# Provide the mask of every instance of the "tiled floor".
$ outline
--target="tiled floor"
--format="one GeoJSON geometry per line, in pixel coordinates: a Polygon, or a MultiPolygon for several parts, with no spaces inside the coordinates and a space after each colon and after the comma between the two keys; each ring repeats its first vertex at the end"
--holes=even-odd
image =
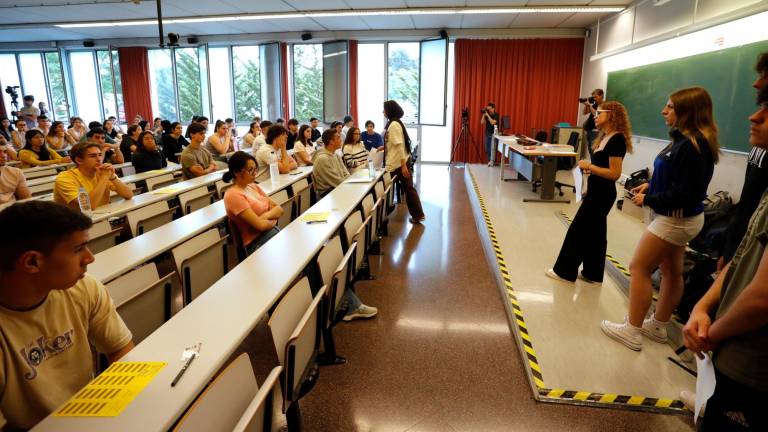
{"type": "MultiPolygon", "coordinates": [[[[508,323],[501,297],[483,253],[464,183],[464,169],[425,165],[421,167],[418,183],[427,218],[424,227],[408,224],[405,205],[393,212],[389,235],[383,243],[383,255],[372,259],[376,280],[357,284],[358,294],[364,302],[379,307],[379,315],[372,320],[338,324],[335,330],[338,353],[348,358],[347,365],[323,367],[316,387],[300,402],[306,431],[456,431],[667,431],[692,430],[687,418],[634,412],[540,403],[534,401],[508,323]]],[[[559,335],[551,343],[571,338],[575,335],[559,335]]],[[[525,216],[509,215],[518,222],[525,216]]],[[[545,260],[536,264],[535,268],[543,267],[545,260]]]]}

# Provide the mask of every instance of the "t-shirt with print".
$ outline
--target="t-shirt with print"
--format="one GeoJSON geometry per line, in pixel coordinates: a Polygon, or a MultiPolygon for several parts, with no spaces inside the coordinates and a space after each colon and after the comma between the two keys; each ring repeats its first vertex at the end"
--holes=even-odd
{"type": "Polygon", "coordinates": [[[210,152],[206,149],[202,147],[195,149],[190,145],[183,150],[180,158],[182,167],[182,172],[185,179],[190,179],[196,176],[191,172],[190,168],[196,165],[200,166],[204,169],[207,169],[213,161],[213,158],[210,152]]]}
{"type": "Polygon", "coordinates": [[[0,169],[0,204],[5,204],[16,200],[15,194],[22,187],[26,186],[26,182],[22,170],[14,167],[2,166],[0,169]]]}
{"type": "MultiPolygon", "coordinates": [[[[84,187],[89,194],[95,189],[98,183],[98,174],[92,177],[88,177],[77,168],[73,168],[62,172],[57,175],[54,187],[54,201],[66,205],[77,198],[80,187],[84,187]]],[[[91,207],[94,209],[98,207],[109,203],[110,199],[110,191],[115,190],[114,185],[110,182],[109,186],[98,199],[91,198],[91,207]]]]}
{"type": "Polygon", "coordinates": [[[110,354],[124,348],[132,339],[131,333],[117,313],[113,302],[103,285],[91,276],[87,275],[69,289],[51,291],[41,305],[26,311],[16,311],[0,307],[0,416],[0,425],[3,416],[8,423],[6,427],[23,429],[31,428],[72,396],[93,378],[91,344],[100,352],[110,354]]]}
{"type": "Polygon", "coordinates": [[[270,201],[268,197],[259,186],[255,184],[250,184],[245,191],[237,186],[230,187],[225,193],[224,202],[228,217],[235,223],[242,237],[244,246],[249,244],[260,236],[261,232],[252,226],[239,215],[250,207],[257,215],[261,215],[269,210],[270,201]]]}

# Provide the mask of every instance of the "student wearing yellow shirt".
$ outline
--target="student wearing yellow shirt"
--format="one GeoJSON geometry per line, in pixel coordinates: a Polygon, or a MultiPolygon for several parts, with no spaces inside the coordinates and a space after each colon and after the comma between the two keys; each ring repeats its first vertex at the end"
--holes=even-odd
{"type": "Polygon", "coordinates": [[[85,273],[88,265],[95,260],[87,246],[90,218],[58,204],[44,201],[31,201],[12,205],[0,212],[0,226],[15,227],[6,232],[0,248],[0,372],[0,428],[5,423],[4,430],[25,430],[31,428],[64,403],[90,381],[94,376],[91,345],[108,356],[110,362],[115,362],[133,348],[132,335],[116,311],[115,306],[103,284],[85,273]]]}
{"type": "Polygon", "coordinates": [[[79,205],[77,198],[80,187],[84,187],[89,194],[92,210],[110,202],[110,191],[114,191],[126,200],[133,197],[132,190],[118,179],[113,165],[101,163],[102,155],[100,145],[95,143],[83,143],[75,146],[70,152],[77,167],[58,174],[54,188],[54,201],[78,209],[79,205]]]}
{"type": "Polygon", "coordinates": [[[32,129],[25,132],[25,146],[19,151],[18,156],[21,163],[21,168],[26,168],[64,163],[67,163],[71,161],[69,157],[62,157],[55,151],[47,147],[43,133],[37,129],[32,129]]]}

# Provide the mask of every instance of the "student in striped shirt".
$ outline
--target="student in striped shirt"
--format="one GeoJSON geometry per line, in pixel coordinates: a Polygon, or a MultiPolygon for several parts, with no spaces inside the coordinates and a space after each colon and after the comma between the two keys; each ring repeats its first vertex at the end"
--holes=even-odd
{"type": "Polygon", "coordinates": [[[368,152],[365,148],[364,144],[360,141],[361,135],[360,130],[355,127],[350,127],[347,133],[342,149],[343,155],[343,159],[350,173],[367,164],[368,156],[368,152]]]}

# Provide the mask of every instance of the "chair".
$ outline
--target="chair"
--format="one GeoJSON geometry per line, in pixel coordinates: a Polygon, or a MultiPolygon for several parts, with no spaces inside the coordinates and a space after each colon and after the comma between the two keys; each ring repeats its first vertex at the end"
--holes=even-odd
{"type": "Polygon", "coordinates": [[[310,186],[308,180],[305,178],[296,182],[292,187],[294,192],[293,195],[297,197],[298,201],[297,208],[297,216],[302,214],[308,210],[311,205],[311,191],[310,186]]]}
{"type": "Polygon", "coordinates": [[[278,366],[272,370],[260,388],[257,383],[248,353],[242,353],[219,373],[196,400],[174,428],[178,432],[241,431],[271,431],[273,391],[283,368],[278,366]]]}
{"type": "Polygon", "coordinates": [[[160,188],[177,182],[176,178],[175,178],[173,173],[167,173],[155,177],[147,178],[145,181],[148,191],[153,191],[160,188]]]}
{"type": "Polygon", "coordinates": [[[346,220],[343,225],[346,242],[347,251],[355,241],[359,245],[356,249],[355,259],[352,267],[354,270],[351,275],[351,280],[362,279],[374,279],[366,262],[367,255],[365,252],[365,241],[366,231],[371,221],[370,215],[363,221],[360,211],[354,211],[346,220]]]}
{"type": "Polygon", "coordinates": [[[23,170],[24,174],[26,180],[30,180],[44,177],[53,176],[57,175],[58,171],[54,167],[49,169],[45,169],[36,171],[27,172],[27,170],[23,170]]]}
{"type": "Polygon", "coordinates": [[[136,174],[135,167],[131,165],[132,166],[125,166],[121,168],[120,169],[121,173],[121,177],[125,177],[130,175],[134,175],[136,174]]]}
{"type": "Polygon", "coordinates": [[[119,303],[116,302],[116,310],[132,333],[134,343],[138,344],[168,320],[171,316],[171,295],[173,282],[177,275],[172,272],[162,278],[148,285],[139,288],[134,295],[119,303]]]}
{"type": "Polygon", "coordinates": [[[186,215],[209,205],[213,202],[213,194],[209,192],[207,186],[201,186],[192,190],[179,195],[179,201],[183,214],[186,215]]]}
{"type": "Polygon", "coordinates": [[[102,220],[95,223],[89,230],[89,235],[90,239],[88,243],[88,247],[92,253],[96,254],[117,245],[117,238],[121,232],[121,228],[112,228],[112,227],[108,220],[102,220]]]}
{"type": "MultiPolygon", "coordinates": [[[[576,165],[576,158],[565,157],[557,158],[557,170],[572,170],[576,165]]],[[[580,133],[575,131],[570,134],[567,144],[573,146],[575,153],[580,154],[580,133]]],[[[563,188],[571,188],[575,194],[575,186],[557,181],[554,184],[558,191],[560,196],[564,196],[563,188]]]]}
{"type": "Polygon", "coordinates": [[[110,281],[105,284],[108,292],[116,304],[121,304],[128,300],[137,294],[140,289],[148,286],[156,282],[160,279],[156,264],[153,262],[137,267],[110,281]]]}
{"type": "Polygon", "coordinates": [[[275,194],[270,197],[283,208],[283,213],[278,220],[277,225],[280,229],[284,228],[293,220],[294,210],[294,198],[289,196],[287,191],[284,189],[275,193],[275,194]]]}
{"type": "Polygon", "coordinates": [[[177,207],[169,208],[167,201],[161,201],[138,209],[130,212],[126,216],[132,235],[135,237],[165,224],[172,222],[174,213],[177,207]]]}
{"type": "Polygon", "coordinates": [[[226,217],[228,232],[233,241],[236,251],[238,262],[242,262],[247,256],[247,252],[244,244],[242,239],[242,235],[239,229],[235,223],[228,217],[226,217]]]}
{"type": "Polygon", "coordinates": [[[217,228],[213,228],[173,248],[171,252],[178,273],[181,279],[183,289],[184,305],[189,304],[225,274],[228,270],[228,261],[226,240],[228,236],[221,238],[217,228]]]}
{"type": "Polygon", "coordinates": [[[235,183],[227,183],[222,180],[219,180],[215,182],[215,186],[218,198],[219,199],[223,199],[225,191],[235,183]]]}
{"type": "Polygon", "coordinates": [[[328,241],[318,255],[317,262],[323,285],[327,287],[323,329],[324,352],[317,361],[321,364],[345,364],[346,359],[336,354],[334,339],[331,330],[336,322],[340,304],[346,290],[347,283],[350,279],[350,271],[352,259],[356,254],[357,243],[353,243],[344,255],[342,248],[341,238],[337,235],[328,241]]]}
{"type": "MultiPolygon", "coordinates": [[[[363,216],[367,218],[370,217],[371,221],[367,228],[364,246],[365,251],[370,253],[373,245],[378,239],[377,231],[378,227],[378,209],[379,203],[375,199],[373,194],[369,194],[362,200],[363,216]]],[[[376,253],[378,253],[377,249],[376,253]]]]}
{"type": "Polygon", "coordinates": [[[283,411],[286,415],[289,431],[301,431],[301,416],[298,401],[309,392],[316,382],[319,372],[315,364],[315,360],[319,346],[322,324],[321,320],[320,305],[326,291],[326,286],[321,287],[313,298],[308,279],[304,276],[292,286],[276,306],[267,324],[271,332],[278,359],[284,370],[281,376],[281,383],[283,399],[283,411]]]}
{"type": "Polygon", "coordinates": [[[27,186],[32,196],[38,196],[47,194],[53,192],[55,185],[55,180],[51,180],[50,182],[43,183],[32,186],[27,186]]]}

